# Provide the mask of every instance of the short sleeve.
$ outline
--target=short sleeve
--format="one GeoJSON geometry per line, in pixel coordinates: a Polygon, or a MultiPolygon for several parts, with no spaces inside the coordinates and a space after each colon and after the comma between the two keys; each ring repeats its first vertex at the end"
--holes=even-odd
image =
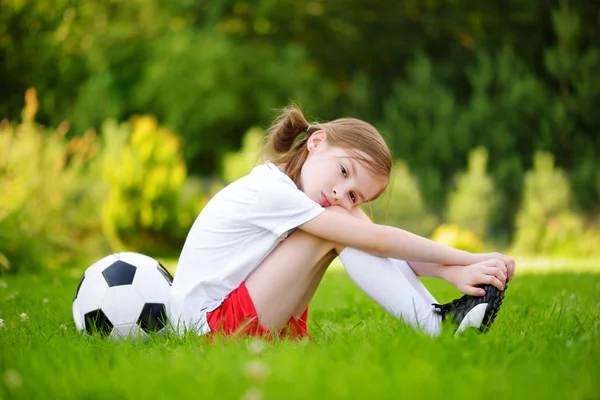
{"type": "Polygon", "coordinates": [[[281,180],[276,180],[265,185],[260,188],[254,204],[248,210],[249,212],[248,219],[251,223],[274,233],[278,236],[309,221],[322,213],[325,209],[308,197],[305,193],[293,186],[281,180]]]}

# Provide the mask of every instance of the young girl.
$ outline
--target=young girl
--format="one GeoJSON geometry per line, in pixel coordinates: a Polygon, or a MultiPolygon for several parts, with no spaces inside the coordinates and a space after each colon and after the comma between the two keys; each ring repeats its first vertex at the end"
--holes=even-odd
{"type": "Polygon", "coordinates": [[[397,318],[431,335],[439,335],[443,319],[451,317],[457,333],[470,326],[485,331],[493,321],[502,301],[506,282],[513,277],[515,265],[512,259],[499,253],[474,254],[450,248],[397,228],[372,223],[359,206],[380,196],[387,186],[392,165],[390,152],[384,140],[373,126],[357,119],[345,118],[326,123],[308,123],[298,108],[288,107],[269,129],[265,152],[272,158],[222,190],[205,206],[190,230],[180,257],[173,282],[170,320],[181,334],[191,329],[200,335],[212,332],[228,335],[241,334],[262,336],[283,335],[296,338],[308,336],[307,326],[308,306],[328,266],[335,257],[339,256],[347,273],[360,289],[397,318]],[[466,296],[445,305],[439,305],[416,276],[440,277],[455,285],[466,296]]]}

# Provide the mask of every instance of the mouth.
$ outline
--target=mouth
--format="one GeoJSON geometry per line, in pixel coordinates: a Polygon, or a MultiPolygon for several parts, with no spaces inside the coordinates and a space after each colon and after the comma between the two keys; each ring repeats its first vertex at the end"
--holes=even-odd
{"type": "Polygon", "coordinates": [[[330,203],[326,195],[322,192],[321,193],[321,205],[324,207],[329,207],[330,205],[330,203]]]}

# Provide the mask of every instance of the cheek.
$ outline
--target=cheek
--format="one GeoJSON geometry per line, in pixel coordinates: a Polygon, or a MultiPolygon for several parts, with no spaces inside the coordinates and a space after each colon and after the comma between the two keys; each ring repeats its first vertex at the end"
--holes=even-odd
{"type": "Polygon", "coordinates": [[[312,174],[307,174],[301,178],[301,187],[302,191],[306,193],[310,197],[316,185],[315,178],[316,177],[312,174]]]}

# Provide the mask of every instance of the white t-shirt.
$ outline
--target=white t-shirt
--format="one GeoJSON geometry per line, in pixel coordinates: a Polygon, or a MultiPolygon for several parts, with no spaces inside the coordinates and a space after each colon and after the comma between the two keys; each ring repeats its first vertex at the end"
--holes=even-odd
{"type": "Polygon", "coordinates": [[[296,187],[294,182],[271,162],[255,167],[250,174],[228,185],[209,201],[195,221],[188,235],[179,259],[173,283],[169,318],[176,330],[183,334],[186,330],[195,330],[199,335],[211,331],[206,320],[206,313],[215,309],[240,285],[279,243],[296,227],[309,221],[325,210],[296,187]]]}

